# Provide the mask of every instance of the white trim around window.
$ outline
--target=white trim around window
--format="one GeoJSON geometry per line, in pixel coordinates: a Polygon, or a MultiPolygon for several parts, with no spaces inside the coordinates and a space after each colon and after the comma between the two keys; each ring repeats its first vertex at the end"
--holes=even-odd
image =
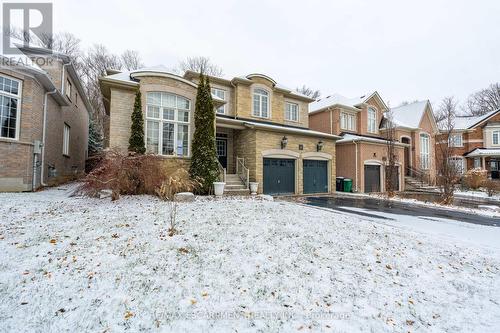
{"type": "Polygon", "coordinates": [[[461,133],[453,133],[451,134],[450,134],[448,143],[449,147],[463,147],[463,134],[461,133]]]}
{"type": "Polygon", "coordinates": [[[63,134],[63,146],[62,144],[63,149],[62,154],[65,156],[70,156],[70,127],[68,124],[64,123],[63,134]]]}
{"type": "Polygon", "coordinates": [[[459,156],[453,156],[449,158],[449,162],[456,170],[458,174],[462,174],[465,173],[466,169],[465,164],[465,160],[463,157],[459,156]]]}
{"type": "Polygon", "coordinates": [[[367,111],[367,131],[370,133],[377,133],[377,112],[374,108],[370,107],[369,107],[367,111]]]}
{"type": "Polygon", "coordinates": [[[299,105],[296,103],[289,102],[285,102],[285,120],[290,121],[298,122],[299,120],[299,105]]]}
{"type": "Polygon", "coordinates": [[[430,135],[425,133],[421,133],[420,136],[420,168],[424,170],[426,170],[430,169],[430,135]]]}
{"type": "Polygon", "coordinates": [[[5,75],[0,75],[0,139],[15,140],[19,140],[20,134],[21,112],[22,81],[5,75]]]}
{"type": "Polygon", "coordinates": [[[492,133],[492,145],[496,146],[500,145],[500,130],[493,130],[492,133]]]}
{"type": "Polygon", "coordinates": [[[342,130],[355,131],[356,131],[357,115],[353,113],[344,112],[340,112],[340,127],[342,130]]]}
{"type": "Polygon", "coordinates": [[[260,87],[253,88],[252,97],[252,115],[255,117],[266,118],[270,118],[270,100],[271,95],[269,91],[265,89],[260,87]]]}
{"type": "Polygon", "coordinates": [[[163,92],[148,92],[147,97],[145,133],[146,131],[146,150],[151,153],[167,156],[171,156],[186,157],[190,156],[190,137],[191,131],[190,127],[191,111],[191,102],[188,98],[175,94],[163,92]]]}
{"type": "MultiPolygon", "coordinates": [[[[223,89],[217,88],[212,87],[212,94],[224,100],[225,101],[227,101],[226,97],[227,91],[223,89]]],[[[226,114],[226,104],[224,104],[216,109],[216,113],[219,114],[226,114]]]]}

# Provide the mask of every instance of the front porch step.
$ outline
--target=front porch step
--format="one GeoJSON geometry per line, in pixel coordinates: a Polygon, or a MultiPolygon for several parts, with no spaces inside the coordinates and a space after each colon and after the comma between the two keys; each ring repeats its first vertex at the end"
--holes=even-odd
{"type": "Polygon", "coordinates": [[[226,177],[226,184],[224,188],[224,195],[234,196],[245,195],[249,195],[250,191],[249,190],[241,180],[237,174],[227,174],[226,177]]]}
{"type": "Polygon", "coordinates": [[[229,196],[245,196],[250,195],[250,190],[248,189],[226,189],[225,187],[224,191],[224,195],[229,196]]]}

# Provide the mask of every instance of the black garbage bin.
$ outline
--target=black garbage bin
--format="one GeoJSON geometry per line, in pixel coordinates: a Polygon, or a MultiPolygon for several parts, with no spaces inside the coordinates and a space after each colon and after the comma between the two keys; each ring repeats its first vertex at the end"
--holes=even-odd
{"type": "Polygon", "coordinates": [[[336,177],[336,190],[337,192],[341,192],[344,191],[344,177],[336,177]]]}

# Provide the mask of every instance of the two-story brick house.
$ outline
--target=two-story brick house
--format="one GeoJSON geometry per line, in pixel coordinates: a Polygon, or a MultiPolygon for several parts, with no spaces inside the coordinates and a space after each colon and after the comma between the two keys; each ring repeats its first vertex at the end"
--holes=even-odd
{"type": "MultiPolygon", "coordinates": [[[[387,164],[387,141],[381,128],[384,112],[389,109],[377,91],[363,96],[355,98],[348,98],[338,94],[331,95],[310,104],[309,113],[309,121],[311,129],[343,137],[337,143],[336,173],[338,177],[352,178],[354,190],[361,192],[380,192],[385,190],[385,179],[387,164]]],[[[395,150],[397,170],[397,177],[394,182],[400,190],[404,190],[404,151],[409,144],[395,142],[395,150]]]]}
{"type": "Polygon", "coordinates": [[[35,190],[42,186],[56,184],[84,173],[88,141],[89,112],[91,109],[70,58],[64,55],[45,50],[19,47],[23,54],[17,55],[1,55],[0,72],[0,191],[28,191],[35,190]]]}
{"type": "MultiPolygon", "coordinates": [[[[247,188],[249,182],[259,182],[259,193],[278,194],[326,193],[335,191],[335,141],[340,138],[335,135],[309,130],[308,103],[313,100],[285,87],[266,75],[252,74],[243,77],[226,78],[209,77],[216,111],[216,146],[220,164],[226,171],[228,179],[237,174],[247,188]]],[[[194,107],[199,74],[188,70],[182,77],[172,73],[162,66],[126,72],[110,72],[108,76],[101,78],[101,88],[106,101],[105,105],[110,117],[109,138],[111,148],[126,150],[130,133],[130,119],[136,90],[142,91],[147,151],[165,157],[165,163],[175,167],[188,168],[190,159],[192,136],[194,132],[194,107]]]]}
{"type": "Polygon", "coordinates": [[[435,139],[438,132],[438,128],[431,104],[428,100],[405,104],[395,108],[391,108],[392,116],[395,127],[395,139],[407,145],[404,149],[404,154],[405,176],[414,177],[427,180],[431,184],[435,184],[436,168],[436,164],[435,139]]]}
{"type": "Polygon", "coordinates": [[[461,173],[465,173],[468,169],[477,168],[487,169],[489,178],[495,179],[499,179],[500,164],[500,109],[490,112],[482,116],[461,116],[455,117],[453,130],[448,141],[441,134],[436,141],[437,163],[440,163],[441,155],[439,152],[443,145],[448,145],[452,147],[452,152],[451,161],[461,173]]]}

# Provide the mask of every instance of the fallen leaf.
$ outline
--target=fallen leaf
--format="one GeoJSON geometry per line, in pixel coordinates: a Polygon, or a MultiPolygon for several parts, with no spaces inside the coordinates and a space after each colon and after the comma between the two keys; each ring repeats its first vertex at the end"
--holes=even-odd
{"type": "Polygon", "coordinates": [[[52,244],[56,244],[57,240],[56,242],[56,239],[51,239],[50,242],[52,244]]]}
{"type": "Polygon", "coordinates": [[[130,311],[126,311],[124,318],[125,316],[125,320],[127,320],[135,315],[134,314],[134,313],[130,311]]]}
{"type": "Polygon", "coordinates": [[[192,305],[196,304],[197,302],[197,300],[195,299],[191,299],[190,301],[192,305]]]}

